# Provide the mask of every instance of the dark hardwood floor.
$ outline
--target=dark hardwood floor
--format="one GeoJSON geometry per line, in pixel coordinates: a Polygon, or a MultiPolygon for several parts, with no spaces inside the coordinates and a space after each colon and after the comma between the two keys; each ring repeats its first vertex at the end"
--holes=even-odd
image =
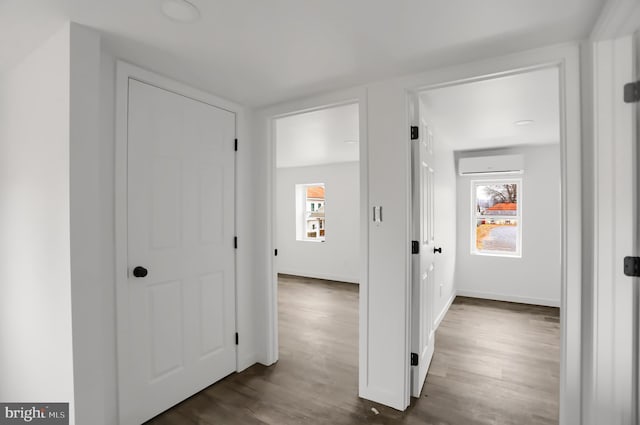
{"type": "Polygon", "coordinates": [[[200,424],[204,425],[259,424],[279,425],[300,424],[346,425],[351,424],[494,425],[542,425],[558,423],[559,364],[560,352],[559,310],[552,308],[458,297],[437,331],[435,353],[422,395],[404,413],[357,397],[358,385],[358,285],[281,275],[279,284],[280,360],[271,367],[256,365],[239,374],[233,374],[148,422],[154,425],[200,424]]]}

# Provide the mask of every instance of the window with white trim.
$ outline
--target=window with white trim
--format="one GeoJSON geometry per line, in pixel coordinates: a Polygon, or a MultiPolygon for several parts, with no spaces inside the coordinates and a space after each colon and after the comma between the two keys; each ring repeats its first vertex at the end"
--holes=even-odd
{"type": "Polygon", "coordinates": [[[323,242],[325,238],[326,225],[325,224],[325,208],[326,204],[324,183],[317,183],[313,184],[300,184],[296,185],[296,218],[297,216],[296,230],[297,240],[306,241],[316,241],[323,242]]]}
{"type": "Polygon", "coordinates": [[[477,180],[471,182],[472,207],[473,207],[471,235],[471,254],[517,257],[521,257],[522,235],[522,181],[518,178],[508,180],[477,180]]]}

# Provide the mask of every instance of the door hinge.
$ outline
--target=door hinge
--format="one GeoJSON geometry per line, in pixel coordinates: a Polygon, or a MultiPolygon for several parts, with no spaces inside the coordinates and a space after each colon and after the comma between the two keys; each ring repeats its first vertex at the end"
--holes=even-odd
{"type": "Polygon", "coordinates": [[[417,366],[419,363],[419,357],[417,353],[411,353],[411,366],[417,366]]]}
{"type": "Polygon", "coordinates": [[[277,256],[278,254],[278,249],[275,249],[274,251],[274,255],[277,256]]]}
{"type": "Polygon", "coordinates": [[[624,85],[624,103],[636,103],[640,101],[640,81],[632,82],[624,85]]]}
{"type": "Polygon", "coordinates": [[[418,126],[411,126],[410,129],[411,140],[417,140],[419,137],[419,130],[418,126]]]}
{"type": "Polygon", "coordinates": [[[640,257],[624,257],[624,275],[632,277],[640,277],[640,257]]]}
{"type": "Polygon", "coordinates": [[[238,238],[236,237],[234,237],[234,249],[237,249],[238,247],[238,238]]]}
{"type": "Polygon", "coordinates": [[[236,138],[234,142],[234,151],[238,151],[238,139],[236,138]]]}
{"type": "Polygon", "coordinates": [[[235,336],[235,344],[238,345],[239,345],[239,335],[236,331],[235,336]]]}
{"type": "Polygon", "coordinates": [[[412,240],[411,245],[412,254],[418,254],[419,252],[419,242],[417,241],[413,241],[412,240]]]}

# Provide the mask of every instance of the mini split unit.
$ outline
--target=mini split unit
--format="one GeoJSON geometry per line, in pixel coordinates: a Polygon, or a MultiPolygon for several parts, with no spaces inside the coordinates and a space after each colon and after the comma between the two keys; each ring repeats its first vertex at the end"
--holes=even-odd
{"type": "Polygon", "coordinates": [[[524,159],[523,155],[501,155],[499,156],[488,156],[478,157],[460,158],[458,162],[458,172],[460,176],[479,175],[504,174],[522,174],[524,171],[524,159]]]}

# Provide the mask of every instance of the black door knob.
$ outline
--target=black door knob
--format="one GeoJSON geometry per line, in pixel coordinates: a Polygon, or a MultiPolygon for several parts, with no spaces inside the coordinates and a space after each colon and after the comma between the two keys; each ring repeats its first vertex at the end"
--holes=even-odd
{"type": "Polygon", "coordinates": [[[148,271],[146,268],[139,266],[138,266],[133,269],[133,276],[139,278],[146,277],[148,273],[148,271]]]}
{"type": "Polygon", "coordinates": [[[442,248],[441,247],[439,248],[434,248],[433,253],[434,251],[434,255],[436,253],[440,253],[441,255],[442,251],[442,248]]]}

